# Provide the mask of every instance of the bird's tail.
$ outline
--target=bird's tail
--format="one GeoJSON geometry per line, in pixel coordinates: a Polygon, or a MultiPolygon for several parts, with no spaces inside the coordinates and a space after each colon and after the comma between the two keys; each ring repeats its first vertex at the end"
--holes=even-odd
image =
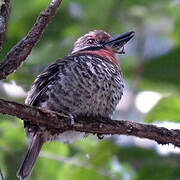
{"type": "Polygon", "coordinates": [[[30,175],[33,168],[36,160],[42,147],[42,146],[44,143],[45,142],[43,137],[41,133],[37,131],[34,136],[33,136],[28,148],[26,155],[17,173],[17,177],[21,180],[24,180],[30,175]]]}

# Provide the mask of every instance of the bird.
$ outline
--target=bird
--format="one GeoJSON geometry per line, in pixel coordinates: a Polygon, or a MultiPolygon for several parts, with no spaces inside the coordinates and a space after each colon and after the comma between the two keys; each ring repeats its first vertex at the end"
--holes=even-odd
{"type": "MultiPolygon", "coordinates": [[[[43,108],[61,113],[62,113],[70,117],[72,121],[78,116],[91,117],[111,118],[115,109],[123,94],[124,82],[117,56],[119,54],[124,54],[124,45],[135,35],[134,31],[126,32],[116,36],[113,36],[102,30],[95,30],[90,32],[77,39],[69,55],[56,61],[48,66],[43,72],[39,74],[32,85],[24,104],[43,108]]],[[[70,131],[66,131],[62,133],[53,134],[45,127],[36,125],[29,121],[23,120],[25,132],[27,137],[30,141],[25,157],[17,173],[17,177],[21,180],[27,179],[31,173],[36,160],[44,143],[48,141],[59,141],[63,143],[71,143],[84,137],[88,136],[88,134],[84,132],[70,131]]]]}

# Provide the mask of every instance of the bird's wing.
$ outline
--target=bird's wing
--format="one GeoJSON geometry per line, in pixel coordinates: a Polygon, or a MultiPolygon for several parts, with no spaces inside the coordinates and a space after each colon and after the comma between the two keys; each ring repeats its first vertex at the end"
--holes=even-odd
{"type": "Polygon", "coordinates": [[[36,79],[32,85],[31,90],[30,90],[26,99],[25,104],[36,106],[38,101],[37,100],[45,93],[47,89],[49,84],[51,84],[57,79],[57,75],[61,72],[65,64],[66,65],[68,63],[68,59],[60,59],[55,62],[47,67],[36,79]]]}

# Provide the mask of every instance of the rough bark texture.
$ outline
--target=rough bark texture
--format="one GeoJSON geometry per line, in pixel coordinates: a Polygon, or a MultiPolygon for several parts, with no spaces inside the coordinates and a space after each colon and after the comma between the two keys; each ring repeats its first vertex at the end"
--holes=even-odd
{"type": "Polygon", "coordinates": [[[4,114],[8,114],[14,116],[16,116],[22,119],[26,119],[26,121],[30,121],[38,125],[43,125],[51,129],[53,133],[59,132],[63,132],[69,130],[73,130],[91,133],[96,134],[102,134],[106,135],[108,134],[115,135],[113,134],[124,135],[130,135],[142,138],[147,138],[155,141],[160,144],[168,144],[170,143],[180,148],[180,130],[175,129],[173,130],[169,130],[165,128],[153,125],[137,123],[125,120],[118,120],[102,119],[90,117],[89,118],[83,117],[79,117],[75,120],[75,124],[71,126],[71,118],[65,115],[55,112],[42,109],[21,104],[14,102],[6,101],[0,98],[0,112],[4,114]]]}
{"type": "MultiPolygon", "coordinates": [[[[175,129],[173,130],[169,130],[165,128],[147,124],[142,124],[129,121],[121,120],[100,119],[93,117],[85,118],[87,117],[79,117],[75,120],[75,124],[71,126],[71,118],[62,114],[55,112],[29,106],[21,104],[0,99],[0,113],[14,116],[18,117],[22,119],[26,119],[26,121],[30,121],[38,125],[43,125],[49,128],[52,132],[56,133],[57,131],[60,132],[71,130],[81,131],[96,134],[119,134],[130,135],[143,138],[154,140],[160,144],[167,144],[171,143],[180,148],[180,130],[175,129]]],[[[26,58],[29,54],[34,46],[38,41],[42,35],[43,31],[50,21],[53,15],[54,15],[62,0],[53,0],[45,11],[41,12],[36,22],[28,34],[10,50],[3,60],[0,64],[0,80],[6,78],[10,74],[16,70],[26,58]]],[[[9,4],[10,0],[4,0],[2,6],[0,6],[0,12],[1,10],[0,19],[0,51],[5,39],[5,32],[8,19],[9,9],[9,4]],[[3,5],[7,3],[7,7],[3,5]]]]}
{"type": "Polygon", "coordinates": [[[2,46],[5,40],[6,36],[6,30],[9,16],[10,8],[10,0],[1,0],[0,5],[0,51],[2,50],[2,46]]]}
{"type": "Polygon", "coordinates": [[[62,0],[53,0],[45,11],[41,12],[34,25],[27,35],[23,38],[9,51],[0,64],[0,80],[3,79],[5,79],[7,76],[15,71],[27,57],[30,53],[35,44],[37,43],[43,33],[43,32],[45,28],[48,24],[53,16],[55,15],[56,11],[60,4],[62,0]]]}

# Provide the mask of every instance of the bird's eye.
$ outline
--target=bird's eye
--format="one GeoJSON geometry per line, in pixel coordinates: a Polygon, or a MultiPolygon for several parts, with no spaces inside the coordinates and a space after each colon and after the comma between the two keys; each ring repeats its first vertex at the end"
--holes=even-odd
{"type": "Polygon", "coordinates": [[[95,39],[88,39],[87,43],[90,44],[94,44],[96,42],[95,39]]]}

